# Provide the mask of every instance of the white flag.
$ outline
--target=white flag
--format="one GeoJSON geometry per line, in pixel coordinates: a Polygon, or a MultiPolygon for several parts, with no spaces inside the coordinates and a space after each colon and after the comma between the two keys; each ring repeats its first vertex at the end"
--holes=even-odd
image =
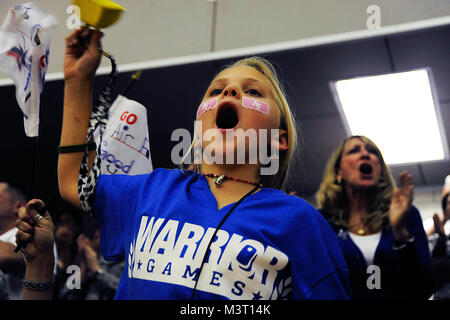
{"type": "Polygon", "coordinates": [[[150,151],[148,132],[147,111],[145,107],[139,103],[119,95],[110,108],[109,113],[108,121],[103,135],[100,155],[101,159],[101,174],[120,174],[135,175],[148,173],[153,170],[150,151]]]}
{"type": "Polygon", "coordinates": [[[38,135],[40,94],[43,90],[45,79],[45,75],[48,64],[50,43],[52,36],[52,30],[56,23],[56,18],[39,10],[31,2],[25,4],[17,5],[10,9],[6,18],[0,30],[0,69],[10,75],[14,82],[16,87],[16,98],[24,116],[24,123],[26,136],[33,137],[38,135]]]}

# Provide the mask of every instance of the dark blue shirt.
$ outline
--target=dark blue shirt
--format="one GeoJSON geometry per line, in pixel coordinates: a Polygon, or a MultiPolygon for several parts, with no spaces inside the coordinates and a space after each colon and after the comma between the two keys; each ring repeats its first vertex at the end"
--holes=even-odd
{"type": "MultiPolygon", "coordinates": [[[[352,299],[359,300],[366,300],[381,299],[385,300],[400,299],[428,299],[432,294],[433,286],[430,255],[427,237],[425,233],[419,211],[413,205],[407,215],[408,223],[406,227],[415,240],[397,251],[393,249],[395,242],[393,232],[389,225],[383,227],[381,238],[376,250],[373,263],[377,268],[369,268],[362,253],[350,237],[347,230],[330,222],[333,229],[338,237],[340,245],[349,269],[349,276],[351,287],[352,299]],[[379,284],[379,289],[374,285],[379,284]]],[[[331,217],[325,211],[320,211],[329,222],[331,217]]]]}
{"type": "Polygon", "coordinates": [[[199,278],[195,299],[347,299],[349,295],[348,272],[336,236],[318,211],[302,199],[288,195],[280,190],[264,188],[244,199],[231,214],[217,233],[208,252],[208,257],[199,277],[199,268],[206,251],[207,245],[220,221],[233,205],[228,205],[218,210],[216,200],[209,188],[206,177],[190,171],[158,169],[149,174],[136,176],[112,175],[100,175],[97,183],[95,197],[95,216],[100,227],[102,255],[107,259],[125,258],[127,262],[116,295],[116,299],[189,299],[195,283],[199,278]]]}

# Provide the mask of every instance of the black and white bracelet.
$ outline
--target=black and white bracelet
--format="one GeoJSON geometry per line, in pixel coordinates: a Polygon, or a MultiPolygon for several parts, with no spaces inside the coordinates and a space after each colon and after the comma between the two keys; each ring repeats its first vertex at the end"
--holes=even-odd
{"type": "Polygon", "coordinates": [[[69,153],[84,152],[86,149],[87,147],[88,151],[96,150],[96,143],[94,142],[90,142],[86,144],[75,145],[63,146],[58,146],[57,149],[59,154],[65,153],[69,153]]]}
{"type": "Polygon", "coordinates": [[[39,282],[34,282],[23,279],[23,287],[30,290],[39,291],[44,291],[53,290],[53,289],[55,285],[55,281],[39,282]]]}

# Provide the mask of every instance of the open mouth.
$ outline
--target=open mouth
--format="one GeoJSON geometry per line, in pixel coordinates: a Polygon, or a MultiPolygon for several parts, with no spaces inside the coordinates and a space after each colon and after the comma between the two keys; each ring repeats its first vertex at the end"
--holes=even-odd
{"type": "Polygon", "coordinates": [[[373,170],[372,166],[371,165],[367,163],[364,163],[360,165],[359,169],[362,174],[367,175],[371,174],[373,170]]]}
{"type": "Polygon", "coordinates": [[[216,122],[217,128],[222,129],[231,129],[236,127],[239,121],[239,119],[236,111],[232,105],[224,105],[224,106],[220,108],[217,115],[216,122]]]}

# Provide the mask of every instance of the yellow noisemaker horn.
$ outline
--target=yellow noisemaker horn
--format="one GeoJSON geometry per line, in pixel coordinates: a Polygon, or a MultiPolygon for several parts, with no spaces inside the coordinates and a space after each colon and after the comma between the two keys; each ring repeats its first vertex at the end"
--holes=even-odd
{"type": "Polygon", "coordinates": [[[110,0],[72,0],[72,3],[80,8],[80,19],[88,25],[97,29],[106,28],[112,25],[117,22],[121,15],[123,11],[126,11],[126,9],[110,0]]]}

